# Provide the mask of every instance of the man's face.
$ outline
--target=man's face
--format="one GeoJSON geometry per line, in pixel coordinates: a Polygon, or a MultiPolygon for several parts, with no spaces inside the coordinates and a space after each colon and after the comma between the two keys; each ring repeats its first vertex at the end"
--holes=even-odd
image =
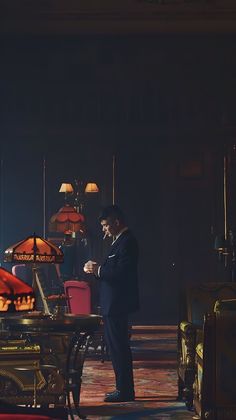
{"type": "Polygon", "coordinates": [[[102,230],[104,233],[104,237],[108,236],[110,237],[115,236],[119,233],[120,229],[120,224],[118,219],[112,220],[114,219],[108,218],[101,221],[102,230]]]}

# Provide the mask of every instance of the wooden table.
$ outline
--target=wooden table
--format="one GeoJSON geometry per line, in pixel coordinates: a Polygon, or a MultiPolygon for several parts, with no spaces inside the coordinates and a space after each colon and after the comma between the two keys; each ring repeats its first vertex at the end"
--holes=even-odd
{"type": "MultiPolygon", "coordinates": [[[[1,316],[0,321],[1,330],[0,339],[6,343],[16,342],[15,354],[18,355],[17,348],[18,339],[21,344],[19,347],[19,353],[22,348],[22,339],[26,347],[33,347],[38,345],[40,348],[40,353],[36,361],[29,363],[29,356],[23,357],[21,363],[17,362],[20,366],[32,366],[32,371],[31,380],[32,384],[31,393],[22,391],[19,387],[19,393],[11,398],[11,396],[6,397],[7,402],[18,404],[25,404],[33,402],[33,383],[32,376],[37,370],[37,380],[36,384],[37,396],[37,403],[44,407],[52,404],[56,407],[67,407],[72,420],[74,419],[73,412],[73,405],[76,414],[81,418],[83,418],[80,412],[79,407],[83,365],[86,355],[89,339],[99,327],[101,321],[101,317],[97,315],[78,315],[66,314],[59,317],[54,317],[31,312],[23,315],[8,315],[1,316]],[[55,369],[48,369],[48,372],[42,367],[46,365],[55,366],[55,369]]],[[[27,379],[26,373],[23,368],[11,372],[15,388],[20,379],[24,384],[24,375],[27,379]]],[[[0,362],[5,356],[4,350],[0,350],[0,362]]]]}

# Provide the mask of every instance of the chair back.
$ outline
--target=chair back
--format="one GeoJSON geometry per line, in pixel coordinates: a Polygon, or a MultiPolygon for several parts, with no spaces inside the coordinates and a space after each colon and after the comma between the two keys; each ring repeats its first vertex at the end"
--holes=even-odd
{"type": "Polygon", "coordinates": [[[202,327],[205,313],[213,312],[214,308],[215,302],[220,299],[236,299],[236,283],[229,282],[221,283],[208,282],[206,283],[201,283],[196,285],[190,285],[187,289],[186,298],[187,296],[187,320],[197,326],[202,327]]]}
{"type": "Polygon", "coordinates": [[[91,292],[90,287],[87,282],[83,281],[75,280],[68,280],[64,282],[65,297],[66,296],[68,308],[70,313],[75,314],[91,314],[91,292]]]}
{"type": "Polygon", "coordinates": [[[236,340],[235,336],[236,326],[236,320],[235,309],[231,310],[227,304],[225,308],[219,308],[215,313],[209,314],[205,317],[203,342],[197,347],[196,366],[196,371],[194,387],[194,407],[196,412],[201,418],[218,419],[236,419],[236,355],[235,350],[236,340]]]}

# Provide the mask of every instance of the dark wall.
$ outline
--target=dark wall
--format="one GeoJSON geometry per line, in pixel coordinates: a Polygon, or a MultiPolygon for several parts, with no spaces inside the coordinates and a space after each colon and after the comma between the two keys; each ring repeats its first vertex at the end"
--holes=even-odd
{"type": "MultiPolygon", "coordinates": [[[[118,37],[38,38],[20,37],[3,40],[1,50],[1,128],[1,238],[2,250],[35,231],[41,234],[43,228],[42,183],[43,159],[46,159],[46,220],[64,203],[58,191],[61,181],[79,179],[95,179],[102,190],[95,202],[90,203],[91,228],[94,232],[94,241],[99,244],[99,229],[94,216],[101,206],[112,201],[112,156],[116,155],[116,200],[126,212],[129,224],[136,234],[140,244],[140,284],[143,308],[136,317],[137,322],[176,322],[178,314],[179,293],[185,282],[224,278],[225,274],[219,267],[213,251],[213,238],[216,232],[223,229],[222,194],[222,161],[225,143],[233,144],[236,88],[235,36],[204,35],[173,35],[118,37]]],[[[94,248],[99,253],[99,245],[94,248]]]]}

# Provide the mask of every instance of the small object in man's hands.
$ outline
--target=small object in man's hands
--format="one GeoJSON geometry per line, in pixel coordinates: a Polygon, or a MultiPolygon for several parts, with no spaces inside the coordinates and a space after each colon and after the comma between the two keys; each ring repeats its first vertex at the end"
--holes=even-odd
{"type": "Polygon", "coordinates": [[[97,265],[97,263],[93,261],[89,260],[86,264],[85,262],[84,268],[84,272],[87,273],[93,273],[93,265],[97,265]]]}

